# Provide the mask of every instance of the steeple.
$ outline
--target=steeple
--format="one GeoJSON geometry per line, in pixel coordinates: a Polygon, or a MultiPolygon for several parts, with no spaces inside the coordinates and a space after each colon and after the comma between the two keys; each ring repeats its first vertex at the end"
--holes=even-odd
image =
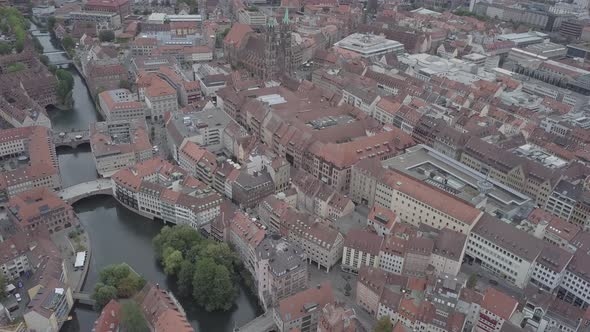
{"type": "Polygon", "coordinates": [[[276,27],[277,23],[276,18],[272,17],[268,18],[267,22],[267,26],[268,28],[272,28],[276,27]]]}
{"type": "Polygon", "coordinates": [[[285,26],[286,25],[290,24],[289,15],[289,9],[290,8],[286,7],[284,15],[282,22],[285,26]]]}

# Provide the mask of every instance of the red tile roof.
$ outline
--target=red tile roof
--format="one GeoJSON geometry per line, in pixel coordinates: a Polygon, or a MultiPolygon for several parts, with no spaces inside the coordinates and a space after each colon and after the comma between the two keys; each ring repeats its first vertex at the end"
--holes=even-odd
{"type": "Polygon", "coordinates": [[[95,321],[94,332],[115,332],[119,330],[120,317],[121,305],[115,300],[111,300],[103,309],[99,318],[95,321]]]}
{"type": "Polygon", "coordinates": [[[494,288],[487,288],[485,293],[481,307],[491,312],[504,320],[508,320],[512,315],[516,309],[518,302],[517,300],[498,290],[494,288]]]}

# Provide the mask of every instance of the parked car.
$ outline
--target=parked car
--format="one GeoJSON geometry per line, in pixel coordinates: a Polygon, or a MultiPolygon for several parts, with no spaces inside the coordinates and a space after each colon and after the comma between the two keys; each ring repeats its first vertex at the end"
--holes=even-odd
{"type": "Polygon", "coordinates": [[[22,300],[22,299],[19,293],[15,293],[15,297],[18,303],[19,302],[22,300]]]}
{"type": "Polygon", "coordinates": [[[495,279],[490,279],[489,281],[489,285],[490,284],[495,286],[498,285],[498,281],[494,280],[495,279]]]}

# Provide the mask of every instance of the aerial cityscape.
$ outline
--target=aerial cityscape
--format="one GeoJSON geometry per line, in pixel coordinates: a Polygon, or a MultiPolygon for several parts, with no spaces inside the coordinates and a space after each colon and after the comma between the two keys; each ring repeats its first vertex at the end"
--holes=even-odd
{"type": "Polygon", "coordinates": [[[151,0],[0,0],[0,332],[590,332],[590,0],[151,0]]]}

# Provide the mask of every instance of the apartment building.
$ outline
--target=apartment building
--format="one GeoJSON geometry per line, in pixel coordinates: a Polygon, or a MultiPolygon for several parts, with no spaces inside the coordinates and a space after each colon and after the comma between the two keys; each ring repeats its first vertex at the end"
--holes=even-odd
{"type": "Polygon", "coordinates": [[[265,26],[267,19],[266,15],[262,12],[257,10],[241,9],[238,14],[238,19],[239,23],[244,24],[256,26],[265,26]]]}
{"type": "Polygon", "coordinates": [[[257,261],[257,248],[264,239],[266,235],[266,232],[262,225],[252,220],[246,215],[243,213],[239,212],[234,215],[231,221],[229,229],[229,241],[235,248],[243,263],[252,275],[256,275],[257,261]]]}
{"type": "Polygon", "coordinates": [[[149,218],[158,218],[174,224],[187,224],[195,228],[199,228],[210,222],[220,214],[220,207],[223,200],[221,196],[195,178],[189,175],[182,169],[159,158],[153,158],[118,171],[112,176],[113,188],[113,193],[116,199],[126,207],[149,218]]]}
{"type": "Polygon", "coordinates": [[[367,220],[367,226],[372,227],[379,236],[385,236],[391,234],[394,227],[399,220],[398,216],[392,211],[378,206],[374,205],[370,211],[367,220]]]}
{"type": "Polygon", "coordinates": [[[276,196],[269,195],[259,204],[258,213],[261,221],[270,229],[281,234],[294,244],[303,249],[309,262],[313,262],[317,264],[319,268],[324,268],[328,271],[333,266],[342,258],[342,253],[344,241],[344,237],[331,222],[317,218],[307,213],[297,210],[285,202],[284,197],[280,198],[276,196]]]}
{"type": "Polygon", "coordinates": [[[97,122],[90,125],[90,144],[97,171],[101,177],[109,177],[114,174],[118,170],[152,158],[153,152],[150,142],[144,118],[127,121],[117,121],[97,122]]]}
{"type": "Polygon", "coordinates": [[[354,204],[351,199],[337,191],[305,171],[299,170],[294,175],[292,181],[293,186],[297,191],[297,208],[330,220],[335,221],[340,218],[350,214],[354,211],[354,204]]]}
{"type": "Polygon", "coordinates": [[[185,140],[189,140],[214,153],[220,153],[223,149],[224,132],[228,125],[235,123],[226,113],[217,108],[209,108],[197,112],[181,113],[172,114],[166,125],[167,142],[174,159],[178,161],[178,150],[185,140]]]}
{"type": "Polygon", "coordinates": [[[572,261],[574,254],[554,245],[546,245],[541,252],[534,264],[530,282],[547,291],[552,292],[562,283],[567,272],[566,269],[570,262],[572,261]]]}
{"type": "Polygon", "coordinates": [[[319,219],[310,223],[299,220],[287,220],[289,229],[287,237],[289,240],[303,249],[310,263],[316,263],[319,268],[324,268],[329,272],[330,268],[336,264],[341,259],[344,240],[342,235],[331,222],[319,219]]]}
{"type": "Polygon", "coordinates": [[[159,284],[153,284],[148,282],[139,292],[135,297],[135,301],[137,301],[150,331],[161,331],[194,332],[187,319],[186,314],[182,306],[171,291],[164,290],[159,284]]]}
{"type": "Polygon", "coordinates": [[[141,102],[134,100],[130,91],[126,89],[119,89],[115,90],[110,90],[99,93],[98,98],[99,106],[105,115],[107,121],[133,120],[136,119],[145,119],[145,113],[144,106],[141,102]]]}
{"type": "Polygon", "coordinates": [[[73,22],[78,22],[98,24],[107,24],[107,28],[111,30],[116,30],[121,28],[121,17],[118,13],[108,12],[82,11],[69,12],[70,18],[73,22]]]}
{"type": "Polygon", "coordinates": [[[575,184],[565,180],[560,180],[555,186],[550,194],[544,207],[544,210],[564,220],[579,226],[583,228],[587,228],[590,222],[589,218],[590,214],[590,199],[585,191],[583,183],[577,183],[575,184]]]}
{"type": "Polygon", "coordinates": [[[590,257],[586,250],[578,249],[566,268],[565,274],[560,284],[557,289],[557,298],[564,300],[566,302],[578,307],[587,308],[590,306],[590,292],[588,291],[590,288],[590,270],[587,263],[589,261],[590,257]]]}
{"type": "Polygon", "coordinates": [[[479,314],[479,318],[475,327],[475,330],[479,332],[494,332],[501,331],[503,324],[510,319],[516,310],[518,304],[517,300],[494,288],[491,287],[486,289],[483,299],[479,314]]]}
{"type": "Polygon", "coordinates": [[[341,266],[343,271],[351,273],[358,273],[358,271],[362,266],[379,267],[380,249],[382,245],[383,238],[376,234],[367,230],[359,229],[351,229],[345,236],[341,266]]]}
{"type": "Polygon", "coordinates": [[[44,187],[56,190],[61,189],[61,180],[57,157],[51,131],[45,127],[33,126],[18,128],[0,130],[0,159],[7,161],[11,159],[18,161],[14,164],[18,166],[10,169],[6,168],[0,175],[0,201],[7,201],[8,197],[37,187],[44,187]],[[28,161],[26,164],[21,161],[28,161]]]}
{"type": "Polygon", "coordinates": [[[138,37],[129,43],[131,50],[133,56],[137,57],[142,56],[148,56],[148,57],[152,55],[152,51],[156,48],[158,44],[158,40],[156,38],[144,37],[138,37]]]}
{"type": "Polygon", "coordinates": [[[282,238],[276,235],[271,235],[264,238],[260,243],[256,249],[256,274],[258,297],[262,302],[265,308],[271,308],[277,304],[282,300],[308,288],[308,273],[307,264],[304,251],[282,238]]]}
{"type": "Polygon", "coordinates": [[[144,96],[146,105],[150,112],[149,114],[152,119],[162,119],[165,113],[173,113],[178,111],[178,100],[177,91],[167,82],[163,79],[157,76],[151,78],[150,84],[143,90],[143,96],[144,96]]]}
{"type": "Polygon", "coordinates": [[[322,310],[326,305],[335,303],[335,300],[332,287],[330,282],[324,282],[324,283],[297,293],[279,301],[278,305],[273,308],[272,315],[279,332],[287,332],[297,330],[304,332],[310,332],[317,331],[319,321],[321,316],[322,310]]]}
{"type": "Polygon", "coordinates": [[[543,241],[502,221],[485,213],[478,222],[469,235],[465,252],[465,255],[474,260],[476,264],[498,276],[503,277],[509,282],[520,288],[524,288],[529,281],[533,270],[533,265],[543,249],[544,245],[543,241]]]}
{"type": "Polygon", "coordinates": [[[376,205],[393,211],[401,220],[417,226],[423,224],[439,229],[446,228],[466,234],[472,229],[483,213],[464,201],[442,190],[393,169],[386,169],[382,167],[380,161],[365,159],[356,164],[352,170],[350,192],[351,199],[355,202],[371,206],[376,205]]]}
{"type": "Polygon", "coordinates": [[[186,140],[179,148],[178,157],[177,161],[182,168],[187,171],[190,175],[195,177],[199,180],[208,185],[212,185],[213,183],[215,173],[217,169],[217,160],[216,156],[205,148],[191,141],[186,140]]]}
{"type": "Polygon", "coordinates": [[[51,233],[62,230],[69,227],[78,225],[79,221],[72,207],[67,203],[58,197],[56,193],[44,187],[40,187],[28,191],[22,192],[10,198],[7,210],[9,218],[18,229],[25,231],[34,231],[40,227],[45,228],[51,233]]]}
{"type": "Polygon", "coordinates": [[[471,168],[515,190],[525,193],[535,200],[538,205],[543,206],[545,205],[554,186],[560,176],[555,171],[537,162],[525,158],[504,150],[477,137],[471,137],[465,145],[461,154],[459,161],[471,168]]]}

